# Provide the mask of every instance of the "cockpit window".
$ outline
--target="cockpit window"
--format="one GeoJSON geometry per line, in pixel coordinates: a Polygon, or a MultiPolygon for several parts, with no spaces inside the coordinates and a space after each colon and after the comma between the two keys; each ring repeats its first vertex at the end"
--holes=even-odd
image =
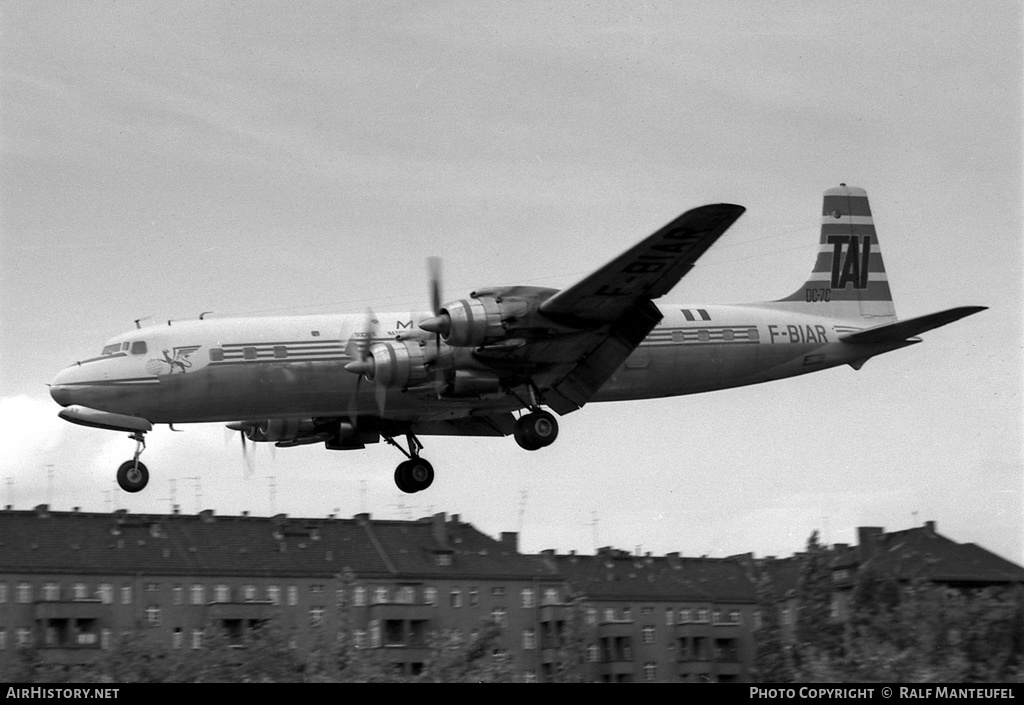
{"type": "Polygon", "coordinates": [[[147,351],[147,344],[143,341],[136,341],[132,342],[130,352],[135,355],[145,354],[147,351]]]}
{"type": "Polygon", "coordinates": [[[101,355],[111,355],[121,350],[121,344],[119,343],[105,346],[102,351],[101,355]]]}

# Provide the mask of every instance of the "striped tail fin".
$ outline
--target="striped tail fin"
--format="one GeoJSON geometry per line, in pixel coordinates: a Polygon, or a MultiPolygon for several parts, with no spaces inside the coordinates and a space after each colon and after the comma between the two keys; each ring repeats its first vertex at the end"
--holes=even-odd
{"type": "Polygon", "coordinates": [[[877,319],[878,323],[896,319],[896,315],[866,192],[862,189],[843,185],[824,191],[820,245],[814,268],[807,282],[791,295],[776,302],[780,307],[844,319],[877,319]]]}

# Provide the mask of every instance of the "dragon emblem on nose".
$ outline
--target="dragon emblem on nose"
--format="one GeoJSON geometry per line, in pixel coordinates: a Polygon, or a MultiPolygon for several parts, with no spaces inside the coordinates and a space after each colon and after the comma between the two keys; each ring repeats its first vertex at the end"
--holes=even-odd
{"type": "Polygon", "coordinates": [[[186,372],[193,365],[189,357],[199,349],[200,345],[176,346],[172,350],[162,349],[163,359],[153,358],[147,361],[145,368],[148,373],[158,376],[186,372]]]}

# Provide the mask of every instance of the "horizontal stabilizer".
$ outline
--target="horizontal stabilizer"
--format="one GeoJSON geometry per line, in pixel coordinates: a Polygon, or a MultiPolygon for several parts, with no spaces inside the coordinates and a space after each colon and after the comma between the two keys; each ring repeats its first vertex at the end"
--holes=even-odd
{"type": "Polygon", "coordinates": [[[860,345],[903,342],[920,334],[945,325],[987,309],[983,306],[967,306],[955,308],[910,319],[871,328],[840,337],[841,342],[860,345]]]}

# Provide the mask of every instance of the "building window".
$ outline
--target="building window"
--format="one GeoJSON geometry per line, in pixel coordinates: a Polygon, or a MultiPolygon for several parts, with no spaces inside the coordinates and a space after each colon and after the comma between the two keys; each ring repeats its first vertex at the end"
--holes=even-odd
{"type": "Polygon", "coordinates": [[[379,586],[374,589],[374,597],[373,595],[374,604],[388,604],[389,600],[389,589],[386,587],[379,586]]]}
{"type": "Polygon", "coordinates": [[[730,624],[740,624],[741,620],[741,614],[739,610],[730,610],[728,614],[728,620],[730,624]]]}
{"type": "Polygon", "coordinates": [[[355,641],[355,647],[358,649],[363,649],[367,648],[367,635],[366,631],[361,629],[357,629],[354,633],[355,641]]]}
{"type": "Polygon", "coordinates": [[[371,620],[369,627],[369,634],[370,648],[379,648],[381,643],[381,635],[380,620],[371,620]]]}
{"type": "Polygon", "coordinates": [[[461,589],[457,587],[452,588],[450,595],[450,606],[454,608],[462,607],[462,596],[461,589]]]}
{"type": "Polygon", "coordinates": [[[424,590],[424,604],[431,606],[437,606],[437,599],[438,595],[437,588],[433,587],[426,587],[424,590]]]}
{"type": "Polygon", "coordinates": [[[72,590],[73,600],[83,600],[87,599],[88,595],[88,590],[87,586],[83,583],[75,583],[72,590]]]}
{"type": "Polygon", "coordinates": [[[612,622],[616,621],[615,618],[615,613],[613,608],[606,608],[604,611],[604,622],[612,622]]]}
{"type": "Polygon", "coordinates": [[[698,609],[696,621],[699,623],[708,623],[709,619],[709,610],[705,609],[698,609]]]}
{"type": "Polygon", "coordinates": [[[147,583],[145,586],[145,590],[148,592],[158,592],[160,589],[160,583],[147,583]]]}
{"type": "Polygon", "coordinates": [[[255,585],[248,584],[243,586],[243,597],[246,602],[254,602],[257,598],[257,591],[255,585]]]}
{"type": "Polygon", "coordinates": [[[524,629],[522,635],[522,648],[525,650],[531,650],[536,648],[536,637],[534,629],[524,629]]]}
{"type": "Polygon", "coordinates": [[[214,602],[223,603],[230,602],[230,590],[229,586],[222,584],[215,585],[214,598],[214,602]]]}
{"type": "Polygon", "coordinates": [[[524,609],[530,609],[534,607],[534,592],[532,588],[523,588],[521,591],[521,607],[524,609]]]}
{"type": "Polygon", "coordinates": [[[324,591],[324,584],[312,584],[310,587],[311,594],[322,594],[324,591]]]}
{"type": "Polygon", "coordinates": [[[679,612],[679,624],[685,624],[691,621],[691,609],[681,609],[679,612]]]}
{"type": "Polygon", "coordinates": [[[666,626],[672,626],[673,624],[674,612],[674,608],[667,608],[665,612],[665,622],[666,626]]]}
{"type": "Polygon", "coordinates": [[[7,633],[5,628],[0,628],[0,650],[6,649],[6,637],[7,633]]]}
{"type": "Polygon", "coordinates": [[[622,611],[623,613],[623,621],[627,622],[632,621],[631,614],[631,607],[624,607],[622,611]]]}
{"type": "Polygon", "coordinates": [[[0,583],[0,604],[5,604],[8,600],[8,587],[6,583],[0,583]]]}
{"type": "Polygon", "coordinates": [[[196,605],[203,605],[205,597],[204,594],[205,593],[204,586],[200,584],[193,584],[191,587],[191,604],[196,605]]]}
{"type": "Polygon", "coordinates": [[[716,609],[712,611],[712,624],[720,624],[722,620],[721,619],[722,613],[720,609],[716,609]]]}
{"type": "Polygon", "coordinates": [[[161,612],[160,607],[152,605],[146,607],[146,617],[148,626],[153,627],[158,627],[161,623],[161,612]]]}
{"type": "Polygon", "coordinates": [[[280,587],[275,585],[267,586],[267,600],[273,605],[280,605],[280,587]]]}
{"type": "Polygon", "coordinates": [[[336,607],[343,607],[346,605],[347,597],[347,591],[343,588],[338,588],[336,591],[336,607]]]}
{"type": "Polygon", "coordinates": [[[587,624],[592,626],[597,624],[597,609],[590,607],[586,609],[586,620],[587,624]]]}
{"type": "Polygon", "coordinates": [[[314,606],[310,608],[310,627],[319,627],[323,625],[324,621],[324,608],[320,606],[314,606]]]}
{"type": "Polygon", "coordinates": [[[414,589],[410,586],[403,586],[396,591],[396,603],[401,604],[412,604],[414,601],[414,589]]]}
{"type": "Polygon", "coordinates": [[[31,633],[30,629],[22,627],[17,629],[17,640],[16,645],[19,647],[28,647],[31,643],[31,633]]]}
{"type": "Polygon", "coordinates": [[[109,650],[111,647],[111,630],[107,628],[101,629],[100,638],[100,646],[102,650],[109,650]]]}
{"type": "Polygon", "coordinates": [[[656,680],[656,664],[652,662],[647,662],[644,667],[644,671],[645,681],[652,682],[656,680]]]}
{"type": "Polygon", "coordinates": [[[133,591],[131,585],[124,585],[121,589],[121,604],[126,605],[132,604],[133,598],[133,591]]]}
{"type": "Polygon", "coordinates": [[[203,630],[196,628],[191,630],[191,648],[196,651],[202,647],[202,642],[203,630]]]}
{"type": "Polygon", "coordinates": [[[469,606],[473,607],[477,606],[479,602],[479,598],[478,589],[475,587],[471,587],[469,591],[469,606]]]}
{"type": "Polygon", "coordinates": [[[44,584],[43,590],[43,601],[58,601],[60,598],[60,587],[58,583],[51,582],[44,584]]]}
{"type": "Polygon", "coordinates": [[[642,629],[643,643],[648,644],[653,644],[655,640],[655,630],[654,626],[650,625],[645,625],[642,629]]]}
{"type": "Polygon", "coordinates": [[[437,553],[436,556],[436,564],[439,566],[452,566],[452,555],[447,553],[437,553]]]}
{"type": "Polygon", "coordinates": [[[548,605],[554,605],[559,604],[560,600],[559,599],[558,588],[546,588],[544,594],[544,599],[543,604],[548,605]]]}
{"type": "Polygon", "coordinates": [[[175,584],[172,589],[172,597],[174,605],[179,605],[183,604],[184,598],[184,592],[182,584],[175,584]]]}
{"type": "Polygon", "coordinates": [[[181,649],[183,645],[183,633],[181,628],[175,628],[172,634],[172,649],[181,649]]]}
{"type": "Polygon", "coordinates": [[[102,604],[112,604],[113,600],[113,586],[110,584],[102,584],[98,586],[97,593],[102,604]]]}
{"type": "Polygon", "coordinates": [[[492,596],[497,597],[501,597],[505,596],[505,586],[497,586],[492,588],[492,596]]]}
{"type": "Polygon", "coordinates": [[[503,628],[508,626],[507,611],[505,607],[494,607],[491,612],[492,620],[501,627],[503,628]]]}
{"type": "Polygon", "coordinates": [[[289,585],[287,591],[288,606],[296,606],[298,603],[298,588],[294,585],[289,585]]]}
{"type": "Polygon", "coordinates": [[[538,679],[535,670],[528,670],[524,672],[523,679],[523,683],[537,683],[538,679]]]}
{"type": "Polygon", "coordinates": [[[354,595],[353,600],[354,606],[361,607],[366,606],[366,588],[362,586],[359,586],[354,589],[354,595]]]}
{"type": "Polygon", "coordinates": [[[599,657],[599,647],[595,644],[590,644],[587,648],[588,661],[592,663],[597,662],[599,657]]]}

